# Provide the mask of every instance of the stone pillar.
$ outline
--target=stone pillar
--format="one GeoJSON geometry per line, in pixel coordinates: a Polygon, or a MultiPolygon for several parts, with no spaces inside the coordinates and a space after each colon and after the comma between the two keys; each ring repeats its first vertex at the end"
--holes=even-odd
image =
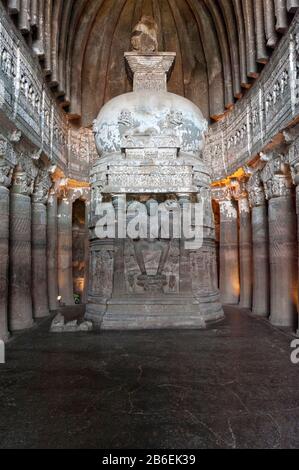
{"type": "MultiPolygon", "coordinates": [[[[294,182],[296,185],[296,204],[297,224],[297,245],[299,248],[299,162],[294,165],[294,171],[295,173],[294,178],[294,182]]],[[[299,295],[298,294],[298,289],[297,292],[297,306],[298,316],[299,314],[299,308],[298,299],[299,295]]],[[[297,334],[299,337],[299,317],[297,325],[298,329],[297,334]]],[[[297,265],[299,271],[299,256],[297,265]]],[[[298,280],[299,278],[299,272],[298,274],[298,280]]]]}
{"type": "Polygon", "coordinates": [[[251,219],[250,208],[248,198],[248,194],[246,190],[246,184],[245,180],[239,180],[234,187],[234,198],[238,201],[239,223],[239,249],[240,271],[240,296],[239,307],[244,308],[251,309],[252,305],[252,248],[251,225],[251,219]]]}
{"type": "Polygon", "coordinates": [[[32,304],[31,253],[31,207],[32,177],[19,167],[15,171],[10,201],[10,293],[9,310],[10,314],[9,323],[11,332],[30,328],[33,324],[32,304]]]}
{"type": "Polygon", "coordinates": [[[1,159],[0,162],[0,300],[0,340],[5,341],[9,338],[8,323],[8,273],[9,251],[9,189],[7,188],[11,182],[11,176],[12,170],[10,165],[6,161],[1,159]]]}
{"type": "Polygon", "coordinates": [[[290,176],[276,171],[265,182],[266,195],[269,201],[269,211],[268,215],[269,221],[270,276],[271,281],[270,296],[270,322],[274,325],[284,327],[290,327],[294,328],[297,323],[297,309],[296,305],[297,293],[297,245],[295,204],[292,192],[292,182],[290,176]]]}
{"type": "Polygon", "coordinates": [[[268,221],[268,214],[267,207],[263,185],[260,177],[260,173],[256,172],[250,179],[247,186],[249,194],[249,199],[252,212],[252,250],[253,272],[253,288],[252,311],[254,315],[266,317],[270,315],[270,306],[269,302],[270,298],[269,260],[269,244],[268,221]]]}
{"type": "Polygon", "coordinates": [[[89,238],[89,220],[90,202],[86,200],[85,209],[85,231],[86,231],[84,247],[84,260],[85,258],[84,267],[84,288],[82,302],[84,304],[88,303],[87,302],[88,295],[89,273],[89,249],[90,245],[89,238]]]}
{"type": "Polygon", "coordinates": [[[238,304],[240,292],[239,267],[238,242],[238,216],[234,201],[232,200],[230,188],[225,187],[223,188],[218,188],[213,190],[215,199],[218,200],[220,208],[220,244],[219,248],[220,268],[220,281],[219,279],[221,302],[224,304],[238,304]]]}
{"type": "Polygon", "coordinates": [[[61,303],[67,305],[74,305],[73,288],[73,278],[72,255],[72,201],[71,197],[64,196],[60,201],[58,205],[58,276],[59,296],[61,296],[61,303]]]}
{"type": "Polygon", "coordinates": [[[58,275],[57,252],[58,235],[57,224],[58,220],[57,207],[57,196],[54,189],[52,189],[49,195],[47,207],[47,256],[48,264],[47,268],[48,284],[48,295],[49,307],[50,311],[56,311],[58,307],[58,275]]]}
{"type": "Polygon", "coordinates": [[[50,184],[50,180],[47,171],[41,171],[38,176],[36,181],[32,198],[32,288],[33,310],[33,315],[35,319],[43,318],[49,316],[48,290],[47,277],[47,210],[46,205],[50,184]]]}

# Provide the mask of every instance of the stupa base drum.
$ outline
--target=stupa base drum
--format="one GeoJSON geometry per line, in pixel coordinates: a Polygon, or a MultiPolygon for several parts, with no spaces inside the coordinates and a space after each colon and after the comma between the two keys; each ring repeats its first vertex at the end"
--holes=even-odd
{"type": "Polygon", "coordinates": [[[206,303],[197,301],[190,301],[190,297],[185,297],[182,295],[172,295],[154,296],[146,299],[141,294],[133,296],[126,296],[108,301],[106,307],[102,309],[95,305],[90,305],[88,309],[88,318],[93,322],[95,326],[105,330],[111,330],[124,329],[133,330],[140,329],[205,329],[209,323],[214,322],[223,318],[222,306],[217,301],[217,294],[214,299],[210,298],[206,303]]]}
{"type": "Polygon", "coordinates": [[[148,45],[155,46],[153,27],[148,38],[146,32],[148,21],[144,21],[142,29],[143,33],[137,41],[134,33],[132,44],[139,49],[126,54],[127,68],[133,79],[133,92],[117,97],[104,106],[94,124],[95,137],[99,158],[95,163],[91,173],[92,191],[90,226],[90,283],[86,318],[102,329],[205,328],[209,322],[223,319],[223,311],[219,299],[214,226],[211,201],[209,168],[204,158],[204,135],[207,124],[200,111],[194,104],[184,98],[167,92],[167,78],[171,72],[176,55],[171,53],[148,52],[148,45]],[[186,215],[191,216],[189,224],[193,239],[186,235],[186,215]]]}

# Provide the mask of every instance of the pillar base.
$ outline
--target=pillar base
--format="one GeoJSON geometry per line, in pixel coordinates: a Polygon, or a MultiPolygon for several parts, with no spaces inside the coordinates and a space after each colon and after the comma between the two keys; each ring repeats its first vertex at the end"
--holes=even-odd
{"type": "Polygon", "coordinates": [[[1,340],[5,343],[10,339],[11,335],[12,334],[8,333],[3,336],[0,336],[0,340],[1,340]]]}
{"type": "Polygon", "coordinates": [[[248,303],[239,303],[239,308],[244,309],[252,310],[251,309],[251,302],[250,304],[248,303]]]}
{"type": "Polygon", "coordinates": [[[264,311],[260,311],[258,310],[252,309],[252,314],[258,317],[265,318],[269,318],[269,312],[265,313],[264,311]]]}
{"type": "Polygon", "coordinates": [[[32,321],[30,322],[19,324],[15,323],[14,325],[13,322],[10,326],[10,330],[13,332],[15,332],[24,331],[29,329],[33,327],[35,323],[36,322],[32,321]]]}

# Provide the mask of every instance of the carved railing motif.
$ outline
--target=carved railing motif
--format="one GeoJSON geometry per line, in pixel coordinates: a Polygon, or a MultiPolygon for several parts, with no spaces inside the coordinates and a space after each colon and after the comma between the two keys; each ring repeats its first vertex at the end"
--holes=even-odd
{"type": "Polygon", "coordinates": [[[299,16],[297,12],[288,31],[272,55],[270,63],[265,67],[259,78],[248,92],[222,120],[210,126],[207,137],[207,145],[206,150],[212,169],[214,180],[219,180],[234,173],[239,168],[250,161],[270,143],[275,136],[290,126],[298,116],[299,112],[299,16]]]}
{"type": "Polygon", "coordinates": [[[90,163],[95,151],[92,140],[92,133],[90,129],[74,130],[68,121],[66,115],[59,106],[50,91],[44,78],[37,58],[33,57],[30,49],[26,44],[23,37],[15,27],[2,4],[0,2],[0,113],[1,131],[4,135],[6,126],[9,134],[11,126],[20,130],[24,138],[39,151],[45,153],[51,162],[58,165],[70,177],[78,177],[83,180],[88,178],[90,163]]]}

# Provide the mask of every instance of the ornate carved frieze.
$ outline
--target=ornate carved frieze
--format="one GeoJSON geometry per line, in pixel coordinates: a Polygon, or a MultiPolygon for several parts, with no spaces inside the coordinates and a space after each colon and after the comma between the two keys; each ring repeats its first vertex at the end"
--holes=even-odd
{"type": "Polygon", "coordinates": [[[299,111],[299,82],[298,78],[299,70],[299,15],[297,14],[294,18],[290,29],[274,52],[269,63],[262,72],[259,79],[242,99],[237,102],[233,110],[229,112],[221,122],[211,125],[209,130],[206,149],[212,161],[213,179],[219,180],[233,173],[266,147],[279,132],[287,128],[299,111]]]}
{"type": "Polygon", "coordinates": [[[70,175],[79,176],[81,180],[88,178],[90,163],[96,153],[91,131],[87,129],[79,131],[75,129],[70,133],[71,126],[68,122],[65,114],[60,108],[48,89],[41,69],[30,53],[28,49],[11,25],[11,20],[8,16],[2,3],[0,1],[0,113],[10,120],[12,125],[21,130],[23,134],[36,148],[41,149],[50,161],[59,164],[64,171],[68,170],[70,175]]]}

